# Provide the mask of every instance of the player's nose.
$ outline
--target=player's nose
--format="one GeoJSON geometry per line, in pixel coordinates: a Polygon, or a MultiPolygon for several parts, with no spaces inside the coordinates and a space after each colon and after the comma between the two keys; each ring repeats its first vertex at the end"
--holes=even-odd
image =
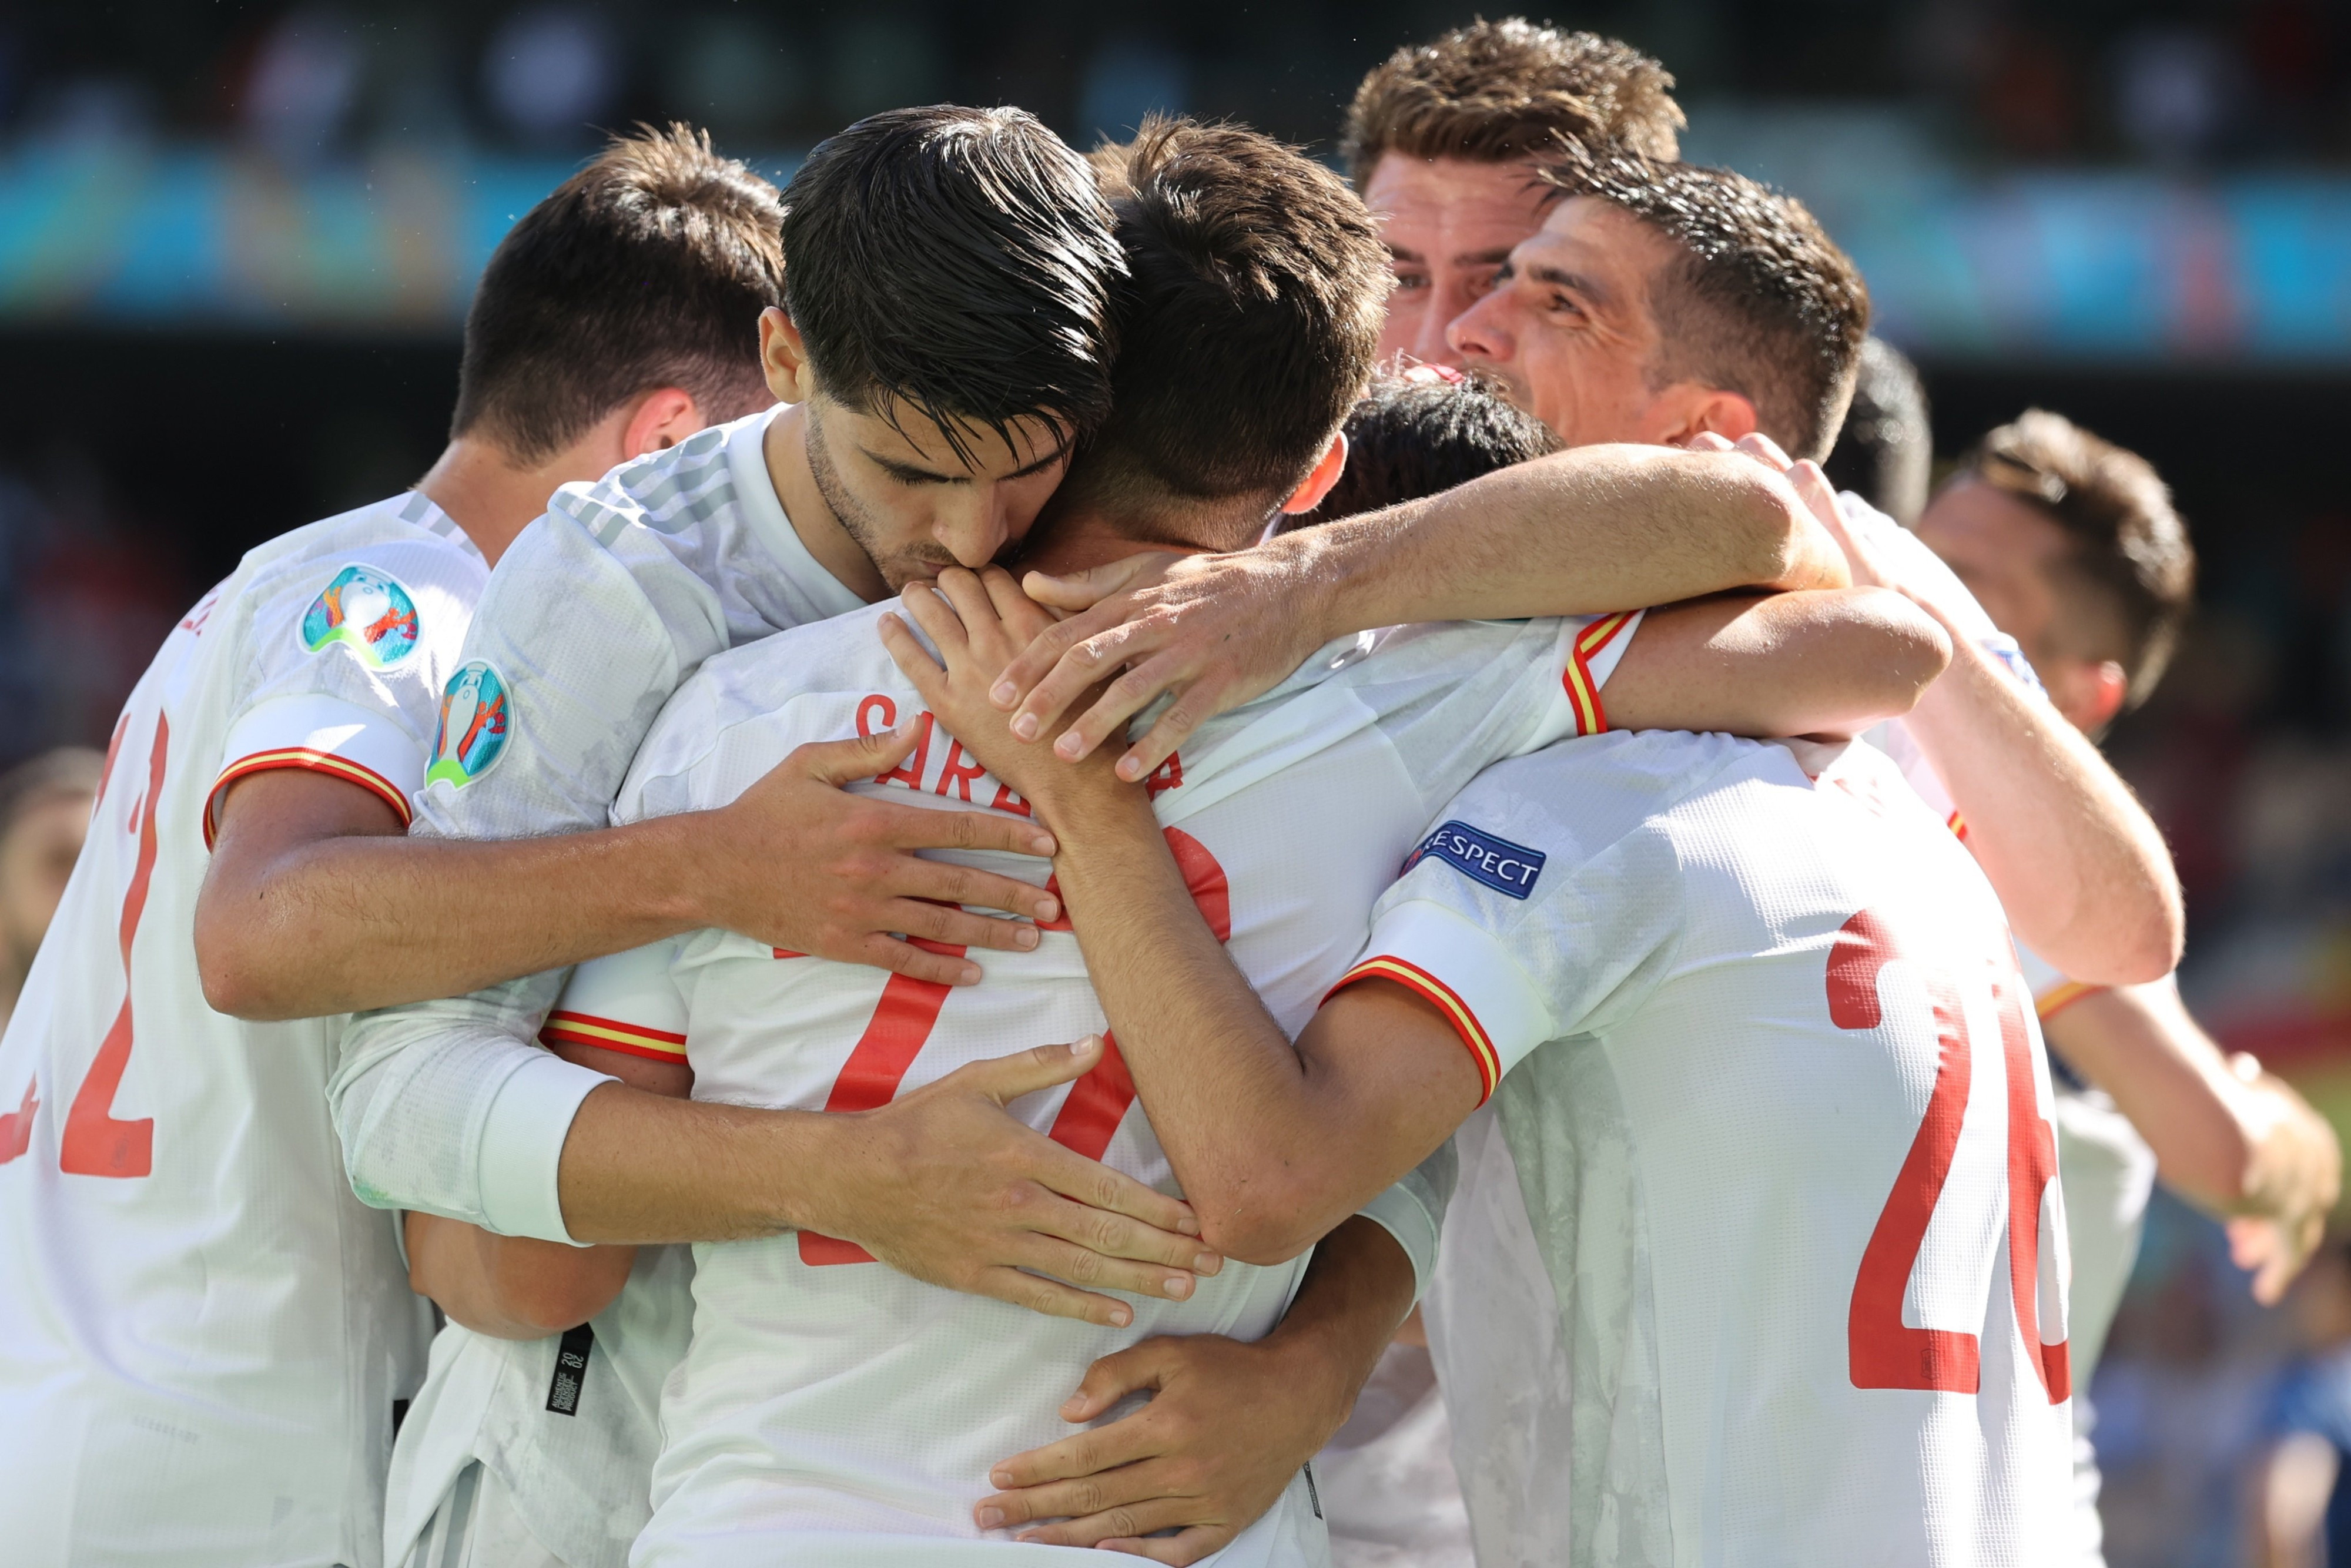
{"type": "Polygon", "coordinates": [[[1505,305],[1506,289],[1498,289],[1475,301],[1447,324],[1443,336],[1451,354],[1443,361],[1458,366],[1471,361],[1506,362],[1514,355],[1515,339],[1507,323],[1505,305]]]}

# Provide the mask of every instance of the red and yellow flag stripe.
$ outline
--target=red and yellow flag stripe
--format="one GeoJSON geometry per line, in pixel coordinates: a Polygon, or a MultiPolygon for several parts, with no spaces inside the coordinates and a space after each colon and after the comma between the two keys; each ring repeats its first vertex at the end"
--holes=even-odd
{"type": "Polygon", "coordinates": [[[1604,616],[1588,625],[1575,637],[1562,683],[1575,717],[1577,736],[1590,736],[1604,733],[1608,727],[1599,683],[1593,678],[1589,663],[1620,633],[1636,613],[1628,612],[1604,616]]]}
{"type": "Polygon", "coordinates": [[[248,756],[230,765],[218,778],[209,796],[203,826],[205,849],[212,849],[216,831],[214,812],[225,790],[236,781],[257,773],[282,768],[301,768],[318,771],[350,781],[379,796],[392,808],[405,829],[413,819],[407,794],[381,775],[347,757],[299,747],[275,749],[248,756]]]}
{"type": "Polygon", "coordinates": [[[1440,979],[1408,961],[1391,956],[1376,956],[1362,960],[1339,979],[1326,997],[1359,981],[1378,978],[1399,984],[1425,998],[1448,1020],[1469,1052],[1481,1080],[1480,1105],[1492,1095],[1501,1074],[1498,1053],[1489,1036],[1467,1001],[1440,979]]]}
{"type": "Polygon", "coordinates": [[[592,1046],[662,1061],[681,1061],[686,1057],[685,1035],[579,1012],[557,1011],[549,1016],[539,1035],[543,1044],[564,1043],[592,1046]]]}
{"type": "Polygon", "coordinates": [[[2075,1002],[2108,988],[2103,986],[2068,980],[2035,1000],[2038,1019],[2045,1021],[2075,1002]]]}

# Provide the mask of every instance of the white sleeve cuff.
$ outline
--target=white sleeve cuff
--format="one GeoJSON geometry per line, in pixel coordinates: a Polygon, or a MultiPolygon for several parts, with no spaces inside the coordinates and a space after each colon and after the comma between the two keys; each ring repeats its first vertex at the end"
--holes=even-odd
{"type": "Polygon", "coordinates": [[[1567,617],[1562,622],[1556,665],[1561,674],[1559,699],[1543,728],[1544,741],[1601,734],[1610,728],[1601,692],[1630,646],[1646,613],[1645,610],[1592,617],[1567,617]]]}
{"type": "Polygon", "coordinates": [[[1481,1103],[1511,1068],[1557,1031],[1543,997],[1491,935],[1446,906],[1425,899],[1407,899],[1378,918],[1363,956],[1340,981],[1341,987],[1371,977],[1390,980],[1419,994],[1448,1019],[1471,1054],[1482,1080],[1481,1103]]]}
{"type": "Polygon", "coordinates": [[[289,767],[320,771],[371,791],[392,807],[404,828],[412,819],[410,798],[421,784],[425,758],[414,738],[391,716],[340,698],[314,693],[276,697],[253,706],[233,725],[224,748],[221,770],[207,799],[203,824],[208,850],[217,829],[217,812],[223,794],[235,781],[255,773],[289,767]]]}
{"type": "Polygon", "coordinates": [[[483,1123],[479,1159],[479,1186],[485,1226],[495,1233],[580,1245],[569,1236],[562,1217],[559,1187],[559,1157],[580,1103],[591,1090],[613,1078],[542,1052],[510,1073],[496,1092],[483,1123]]]}
{"type": "Polygon", "coordinates": [[[1428,1288],[1435,1266],[1439,1235],[1439,1216],[1431,1212],[1423,1196],[1403,1183],[1383,1191],[1358,1211],[1359,1216],[1378,1224],[1394,1237],[1410,1260],[1415,1277],[1414,1301],[1416,1305],[1428,1288]]]}

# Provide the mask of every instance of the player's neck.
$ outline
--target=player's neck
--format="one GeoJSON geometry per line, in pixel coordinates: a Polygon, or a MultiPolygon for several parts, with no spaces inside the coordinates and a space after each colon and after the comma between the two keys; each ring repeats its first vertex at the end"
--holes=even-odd
{"type": "Polygon", "coordinates": [[[1109,564],[1146,550],[1171,551],[1180,553],[1207,553],[1218,548],[1211,543],[1170,538],[1142,540],[1123,532],[1104,515],[1091,508],[1072,507],[1056,513],[1046,534],[1022,553],[1017,564],[1020,570],[1035,570],[1052,575],[1067,575],[1109,564]]]}
{"type": "Polygon", "coordinates": [[[415,488],[451,517],[493,566],[520,531],[546,509],[550,494],[563,483],[601,477],[603,467],[589,468],[590,460],[577,447],[557,455],[541,465],[519,465],[496,446],[477,437],[455,437],[415,488]]]}

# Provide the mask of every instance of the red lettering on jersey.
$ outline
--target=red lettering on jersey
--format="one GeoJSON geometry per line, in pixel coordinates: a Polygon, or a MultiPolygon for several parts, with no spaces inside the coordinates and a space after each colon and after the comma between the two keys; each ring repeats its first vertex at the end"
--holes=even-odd
{"type": "Polygon", "coordinates": [[[133,1048],[133,1028],[131,962],[133,941],[145,906],[158,849],[157,815],[165,778],[168,747],[168,719],[159,714],[148,782],[139,811],[140,843],[120,919],[120,942],[124,966],[125,995],[114,1023],[100,1044],[88,1073],[68,1108],[60,1144],[60,1168],[67,1173],[120,1178],[147,1176],[151,1173],[153,1119],[117,1120],[110,1113],[133,1048]]]}
{"type": "Polygon", "coordinates": [[[1185,779],[1179,754],[1172,753],[1144,781],[1149,797],[1155,798],[1163,792],[1181,787],[1185,779]]]}
{"type": "Polygon", "coordinates": [[[920,715],[917,741],[914,749],[905,761],[876,776],[875,783],[899,782],[913,789],[921,789],[934,731],[934,716],[926,711],[920,715]]]}
{"type": "MultiPolygon", "coordinates": [[[[824,1108],[829,1113],[860,1112],[876,1108],[893,1100],[904,1075],[935,1027],[951,987],[893,974],[885,983],[876,1009],[833,1085],[824,1108]]],[[[854,1244],[805,1230],[799,1232],[799,1251],[803,1263],[819,1266],[874,1261],[871,1254],[854,1244]]],[[[944,956],[962,956],[967,948],[909,936],[913,945],[944,956]]]]}
{"type": "Polygon", "coordinates": [[[869,737],[879,731],[894,728],[896,722],[896,706],[893,699],[883,694],[871,694],[861,700],[856,714],[856,727],[860,737],[869,737]],[[880,717],[878,726],[871,721],[877,712],[880,717]]]}
{"type": "Polygon", "coordinates": [[[127,709],[119,718],[109,745],[102,768],[100,783],[92,809],[94,821],[99,803],[103,801],[120,748],[131,717],[127,709]]]}
{"type": "Polygon", "coordinates": [[[216,588],[205,595],[181,623],[181,628],[200,635],[211,613],[216,605],[220,596],[220,590],[216,588]]]}
{"type": "MultiPolygon", "coordinates": [[[[1073,1085],[1048,1135],[1080,1154],[1098,1161],[1136,1096],[1135,1084],[1113,1036],[1106,1033],[1103,1060],[1073,1085]]],[[[1231,934],[1230,887],[1226,873],[1212,852],[1196,839],[1175,827],[1162,830],[1197,908],[1219,942],[1228,941],[1231,934]]],[[[1047,928],[1068,928],[1066,915],[1047,928]]]]}
{"type": "Polygon", "coordinates": [[[788,959],[804,957],[808,956],[804,953],[776,947],[771,949],[773,957],[778,959],[788,959]]]}
{"type": "Polygon", "coordinates": [[[1002,810],[1027,817],[1033,817],[1033,810],[1029,803],[1006,785],[1000,783],[996,795],[989,804],[992,810],[1002,810]]]}
{"type": "Polygon", "coordinates": [[[951,737],[935,793],[946,798],[952,784],[965,802],[972,803],[971,781],[986,777],[985,765],[973,759],[959,766],[958,759],[967,757],[960,742],[951,737]]]}
{"type": "Polygon", "coordinates": [[[22,1156],[28,1151],[34,1118],[39,1104],[37,1078],[28,1083],[16,1111],[0,1116],[0,1165],[5,1165],[22,1156]]]}

